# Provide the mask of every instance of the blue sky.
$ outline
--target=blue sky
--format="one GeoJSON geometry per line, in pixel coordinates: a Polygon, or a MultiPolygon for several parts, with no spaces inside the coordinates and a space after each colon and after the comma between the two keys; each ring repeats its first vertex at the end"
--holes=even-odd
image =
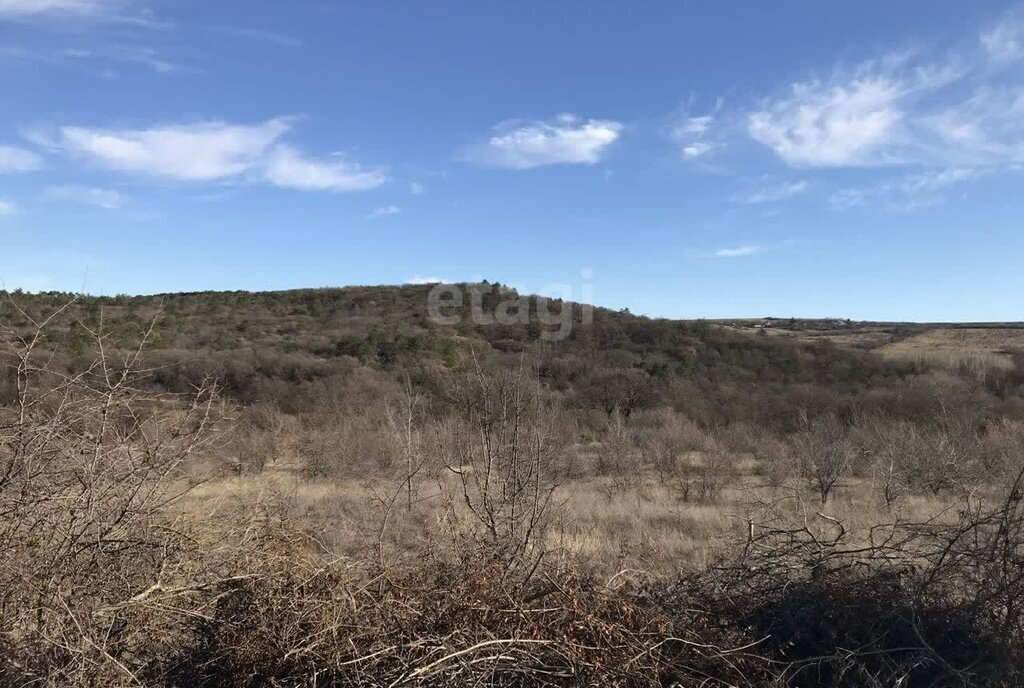
{"type": "Polygon", "coordinates": [[[674,317],[837,316],[861,319],[1024,320],[1024,5],[994,2],[815,2],[405,1],[0,0],[0,274],[7,288],[81,290],[105,294],[214,289],[263,289],[485,278],[652,315],[674,317]]]}

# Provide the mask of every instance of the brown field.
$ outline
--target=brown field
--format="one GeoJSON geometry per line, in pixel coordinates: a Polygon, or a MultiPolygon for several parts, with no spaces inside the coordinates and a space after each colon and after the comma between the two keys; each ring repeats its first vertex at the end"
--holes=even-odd
{"type": "Polygon", "coordinates": [[[1013,367],[1012,352],[1024,350],[1024,328],[977,328],[959,327],[932,329],[880,347],[877,351],[888,358],[899,360],[942,362],[950,366],[958,365],[962,362],[1009,369],[1013,367]]]}
{"type": "MultiPolygon", "coordinates": [[[[646,580],[664,579],[686,571],[699,571],[724,557],[746,538],[751,524],[768,517],[769,507],[780,509],[790,519],[829,531],[833,526],[819,514],[841,521],[854,541],[863,542],[870,527],[895,520],[914,522],[953,520],[963,501],[955,495],[909,495],[889,509],[879,497],[879,488],[870,476],[846,479],[825,507],[797,480],[778,486],[759,474],[760,465],[750,454],[729,457],[736,474],[715,498],[685,500],[650,467],[641,467],[634,475],[561,478],[557,488],[557,515],[544,546],[605,581],[623,575],[646,580]]],[[[335,553],[355,559],[366,556],[377,534],[381,508],[372,495],[387,479],[386,473],[371,477],[324,480],[304,478],[294,466],[280,460],[256,476],[219,476],[191,490],[178,506],[199,520],[243,522],[264,507],[286,515],[294,526],[309,533],[335,553]]],[[[457,485],[452,475],[444,475],[415,484],[413,508],[394,508],[386,537],[389,555],[399,558],[437,544],[433,539],[457,485]]],[[[980,492],[975,497],[998,499],[998,490],[980,492]]],[[[690,460],[700,461],[700,452],[689,452],[690,460]]]]}
{"type": "MultiPolygon", "coordinates": [[[[787,496],[786,513],[798,522],[804,520],[827,532],[831,527],[818,513],[841,521],[855,541],[863,542],[869,528],[896,519],[911,521],[953,520],[962,503],[947,496],[915,495],[894,510],[886,510],[878,501],[870,481],[855,481],[840,491],[826,509],[810,498],[801,499],[802,489],[772,487],[757,478],[746,478],[726,490],[713,502],[683,503],[652,474],[637,479],[632,487],[609,489],[614,481],[607,479],[582,480],[563,485],[560,510],[545,547],[573,560],[575,566],[605,581],[624,575],[645,581],[668,579],[683,572],[700,571],[727,555],[746,538],[750,520],[755,522],[767,504],[787,496]]],[[[254,505],[272,505],[288,514],[290,522],[328,547],[334,553],[355,559],[365,557],[372,545],[370,536],[376,525],[375,504],[367,497],[365,481],[313,482],[259,478],[228,478],[208,484],[191,494],[186,506],[198,518],[245,520],[254,505]]],[[[396,511],[386,540],[392,557],[402,559],[433,543],[425,526],[441,521],[443,498],[435,483],[416,486],[418,501],[412,512],[396,511]]]]}

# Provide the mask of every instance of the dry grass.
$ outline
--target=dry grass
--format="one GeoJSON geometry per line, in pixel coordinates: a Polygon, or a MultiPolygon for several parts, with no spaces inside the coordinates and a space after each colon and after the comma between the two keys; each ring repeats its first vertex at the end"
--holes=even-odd
{"type": "MultiPolygon", "coordinates": [[[[741,477],[712,500],[683,500],[651,470],[625,481],[607,475],[564,480],[555,495],[557,519],[548,536],[547,547],[572,560],[577,567],[605,580],[626,569],[647,579],[671,577],[683,571],[701,571],[730,552],[748,535],[751,521],[759,523],[769,506],[794,522],[813,520],[819,511],[842,522],[854,540],[863,540],[872,526],[897,520],[916,522],[955,517],[963,500],[950,493],[909,495],[892,510],[886,508],[870,478],[851,478],[844,481],[824,508],[808,485],[794,480],[783,486],[773,485],[760,475],[758,463],[748,455],[733,458],[741,477]]],[[[384,480],[383,476],[329,480],[305,480],[296,468],[278,463],[258,475],[222,477],[197,486],[178,505],[201,520],[219,521],[246,518],[256,509],[269,509],[281,514],[339,556],[362,557],[371,547],[381,513],[371,494],[384,480]]],[[[425,546],[445,546],[451,539],[439,534],[450,509],[462,510],[449,498],[457,483],[451,474],[418,480],[412,509],[395,507],[385,539],[390,555],[400,558],[425,546]]]]}
{"type": "Polygon", "coordinates": [[[878,349],[879,353],[890,359],[925,362],[950,368],[965,366],[972,369],[979,368],[1012,369],[1014,365],[1010,351],[1024,350],[1024,329],[1014,328],[937,328],[913,336],[903,340],[890,343],[878,349]]]}
{"type": "MultiPolygon", "coordinates": [[[[890,327],[872,327],[868,326],[853,329],[831,330],[790,330],[778,327],[773,327],[756,330],[752,332],[763,332],[768,336],[788,338],[806,342],[827,341],[839,346],[870,350],[877,349],[891,343],[894,338],[890,327]]],[[[753,331],[748,328],[736,328],[740,331],[749,334],[753,331]]]]}

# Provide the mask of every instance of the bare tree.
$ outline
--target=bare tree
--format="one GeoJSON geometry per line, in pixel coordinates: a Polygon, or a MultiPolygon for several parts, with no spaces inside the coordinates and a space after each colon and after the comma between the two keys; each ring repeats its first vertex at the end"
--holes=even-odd
{"type": "Polygon", "coordinates": [[[457,476],[462,503],[477,527],[477,540],[488,556],[502,562],[506,567],[524,572],[528,579],[544,557],[544,537],[551,519],[550,506],[556,486],[549,476],[548,467],[560,445],[559,429],[546,422],[551,418],[537,382],[528,379],[522,363],[517,370],[486,374],[474,356],[475,369],[464,391],[462,417],[449,420],[442,453],[448,470],[457,476]]]}
{"type": "Polygon", "coordinates": [[[696,475],[698,494],[702,500],[715,500],[725,488],[735,482],[737,475],[733,459],[726,450],[719,445],[713,438],[709,438],[705,450],[700,453],[700,457],[693,471],[696,475]]]}
{"type": "Polygon", "coordinates": [[[812,421],[805,417],[802,421],[804,428],[791,439],[791,447],[798,461],[802,475],[818,493],[821,503],[825,504],[836,488],[847,475],[856,453],[848,439],[846,428],[836,417],[830,416],[812,421]]]}
{"type": "Polygon", "coordinates": [[[869,430],[869,451],[871,455],[873,475],[886,508],[891,508],[906,496],[910,482],[909,473],[918,462],[916,455],[920,448],[920,444],[917,426],[904,421],[894,422],[884,419],[878,419],[871,424],[869,430]]]}
{"type": "Polygon", "coordinates": [[[580,396],[589,403],[604,411],[610,418],[616,411],[627,420],[633,412],[652,405],[657,397],[653,378],[642,370],[630,368],[628,369],[604,370],[595,371],[582,382],[579,392],[580,396]]]}
{"type": "Polygon", "coordinates": [[[402,479],[406,495],[406,508],[411,510],[414,497],[414,483],[424,464],[424,455],[422,451],[420,434],[417,425],[418,410],[422,403],[422,395],[414,390],[409,375],[405,374],[402,381],[401,393],[396,401],[387,408],[387,420],[393,436],[400,447],[404,465],[404,473],[402,479]]]}
{"type": "Polygon", "coordinates": [[[597,455],[599,472],[604,475],[611,475],[619,477],[639,474],[640,467],[634,451],[634,434],[621,415],[617,411],[613,411],[606,428],[600,437],[600,442],[597,455]]]}

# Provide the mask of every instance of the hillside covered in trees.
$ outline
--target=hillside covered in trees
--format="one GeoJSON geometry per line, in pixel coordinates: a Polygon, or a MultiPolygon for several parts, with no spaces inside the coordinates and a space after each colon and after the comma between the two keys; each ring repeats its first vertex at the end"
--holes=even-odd
{"type": "MultiPolygon", "coordinates": [[[[1019,416],[1024,410],[1024,350],[1011,352],[1015,367],[976,371],[910,361],[888,360],[860,348],[822,340],[764,336],[764,330],[742,329],[712,322],[653,319],[594,307],[586,324],[581,304],[555,304],[572,312],[573,324],[564,341],[544,341],[537,336],[545,327],[536,316],[536,297],[528,297],[530,321],[525,324],[474,323],[469,311],[473,293],[486,314],[501,300],[519,296],[498,284],[460,284],[466,294],[455,326],[432,323],[427,307],[430,285],[310,289],[278,292],[205,292],[143,296],[90,297],[60,293],[20,294],[0,304],[0,321],[17,330],[65,305],[67,309],[46,335],[61,365],[73,370],[90,356],[94,333],[102,332],[110,348],[133,347],[145,336],[152,384],[165,391],[186,392],[212,374],[228,397],[243,404],[271,401],[285,408],[298,409],[310,395],[327,386],[343,384],[355,368],[367,368],[385,377],[408,370],[425,386],[436,384],[439,371],[464,369],[472,353],[497,365],[513,365],[525,356],[545,386],[576,405],[629,414],[633,409],[668,404],[707,428],[739,422],[766,423],[781,430],[792,429],[800,409],[816,414],[888,413],[918,419],[933,413],[937,402],[969,405],[980,416],[1019,416]]],[[[896,338],[922,327],[895,324],[890,328],[896,338]]]]}

